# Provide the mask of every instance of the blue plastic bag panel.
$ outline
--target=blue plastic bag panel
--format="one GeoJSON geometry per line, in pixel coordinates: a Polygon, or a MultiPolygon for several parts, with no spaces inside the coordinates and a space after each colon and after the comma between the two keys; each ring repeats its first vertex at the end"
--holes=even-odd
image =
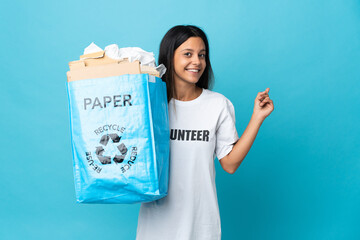
{"type": "Polygon", "coordinates": [[[149,82],[149,74],[137,74],[135,75],[126,75],[104,78],[81,80],[68,83],[68,89],[70,113],[75,185],[77,201],[92,203],[131,203],[152,201],[167,195],[168,168],[169,146],[167,101],[164,108],[164,92],[166,94],[166,85],[158,77],[154,83],[149,82]],[[165,124],[162,130],[158,128],[157,124],[165,124]]]}

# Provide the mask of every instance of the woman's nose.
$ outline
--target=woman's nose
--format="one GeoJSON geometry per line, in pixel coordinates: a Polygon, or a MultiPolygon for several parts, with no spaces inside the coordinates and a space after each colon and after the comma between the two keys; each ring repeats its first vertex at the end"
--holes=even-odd
{"type": "Polygon", "coordinates": [[[200,60],[199,56],[195,56],[197,55],[193,56],[192,62],[195,64],[199,65],[201,63],[200,60]]]}

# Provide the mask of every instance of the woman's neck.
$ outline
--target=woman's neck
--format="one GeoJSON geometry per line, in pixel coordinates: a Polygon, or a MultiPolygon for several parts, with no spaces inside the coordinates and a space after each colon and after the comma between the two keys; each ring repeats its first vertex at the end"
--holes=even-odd
{"type": "Polygon", "coordinates": [[[184,85],[179,84],[177,85],[176,86],[176,99],[182,101],[190,101],[195,99],[200,96],[201,92],[202,94],[202,89],[194,84],[190,85],[191,84],[182,84],[184,85]]]}

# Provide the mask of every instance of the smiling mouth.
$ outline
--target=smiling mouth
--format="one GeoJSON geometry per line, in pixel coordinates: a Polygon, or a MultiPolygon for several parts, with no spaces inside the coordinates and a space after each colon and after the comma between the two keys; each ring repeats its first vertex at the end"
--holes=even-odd
{"type": "Polygon", "coordinates": [[[200,70],[198,69],[186,69],[186,71],[188,71],[196,73],[200,72],[200,70]]]}

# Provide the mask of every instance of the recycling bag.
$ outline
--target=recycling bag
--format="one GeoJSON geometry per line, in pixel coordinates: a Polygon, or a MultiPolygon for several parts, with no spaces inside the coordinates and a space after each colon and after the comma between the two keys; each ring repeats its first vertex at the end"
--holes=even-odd
{"type": "Polygon", "coordinates": [[[134,203],[154,201],[167,195],[169,170],[169,150],[170,146],[168,109],[167,105],[166,84],[160,78],[147,74],[126,74],[124,75],[74,81],[67,82],[69,104],[71,136],[76,199],[80,203],[134,203]]]}

